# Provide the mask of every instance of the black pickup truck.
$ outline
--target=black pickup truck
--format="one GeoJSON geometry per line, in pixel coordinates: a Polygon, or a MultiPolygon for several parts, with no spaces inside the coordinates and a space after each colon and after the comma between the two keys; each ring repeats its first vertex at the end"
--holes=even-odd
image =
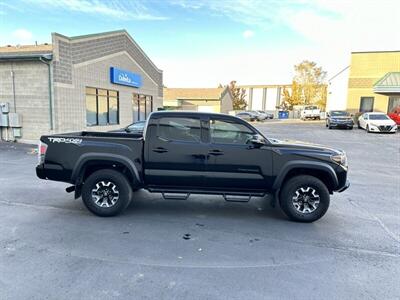
{"type": "Polygon", "coordinates": [[[311,222],[321,218],[329,208],[330,194],[343,191],[349,186],[347,179],[347,159],[344,152],[312,144],[282,141],[265,137],[255,128],[245,121],[233,116],[221,114],[190,112],[163,112],[151,113],[142,135],[106,132],[81,132],[42,136],[39,148],[39,164],[36,168],[38,178],[66,182],[73,185],[67,188],[67,192],[75,192],[75,198],[82,196],[83,202],[90,211],[99,216],[113,216],[123,211],[134,197],[133,192],[143,188],[151,192],[161,193],[165,199],[187,199],[190,194],[220,194],[228,201],[248,202],[252,196],[273,195],[273,203],[278,202],[286,215],[294,221],[311,222]]]}

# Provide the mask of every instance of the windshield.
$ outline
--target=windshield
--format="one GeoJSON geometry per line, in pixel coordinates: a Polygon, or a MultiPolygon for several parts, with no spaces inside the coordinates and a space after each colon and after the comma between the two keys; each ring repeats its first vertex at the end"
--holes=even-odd
{"type": "Polygon", "coordinates": [[[128,129],[132,131],[137,130],[143,130],[145,125],[145,121],[140,121],[135,123],[134,123],[128,126],[128,129]]]}
{"type": "Polygon", "coordinates": [[[349,116],[349,113],[345,111],[332,111],[331,110],[330,115],[334,117],[339,116],[349,116]]]}
{"type": "Polygon", "coordinates": [[[370,114],[369,117],[370,120],[387,120],[389,119],[387,115],[381,114],[370,114]]]}

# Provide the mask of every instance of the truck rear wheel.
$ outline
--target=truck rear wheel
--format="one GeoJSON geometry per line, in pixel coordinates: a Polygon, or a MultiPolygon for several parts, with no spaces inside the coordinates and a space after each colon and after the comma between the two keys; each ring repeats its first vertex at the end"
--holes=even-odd
{"type": "Polygon", "coordinates": [[[291,220],[299,222],[313,222],[321,218],[325,214],[328,209],[330,201],[330,197],[328,189],[322,181],[315,177],[307,175],[301,175],[289,179],[284,185],[280,194],[280,205],[283,211],[291,220]]]}
{"type": "Polygon", "coordinates": [[[90,212],[98,216],[105,217],[115,216],[122,212],[130,203],[132,196],[132,189],[127,179],[124,175],[117,171],[109,169],[104,169],[96,171],[85,180],[82,191],[82,196],[83,202],[90,212]]]}

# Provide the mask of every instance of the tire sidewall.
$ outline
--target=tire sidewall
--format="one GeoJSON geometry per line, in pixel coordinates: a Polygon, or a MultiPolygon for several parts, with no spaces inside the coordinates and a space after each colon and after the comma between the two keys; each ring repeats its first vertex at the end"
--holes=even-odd
{"type": "Polygon", "coordinates": [[[282,209],[287,216],[292,220],[300,222],[312,222],[317,220],[321,218],[327,211],[329,207],[330,201],[330,197],[329,192],[327,188],[323,182],[317,178],[312,176],[305,175],[303,176],[297,176],[290,179],[286,182],[280,194],[280,204],[282,209]],[[297,211],[293,204],[292,199],[297,189],[308,186],[316,190],[320,197],[320,202],[317,208],[314,212],[306,214],[301,213],[297,211]]]}
{"type": "Polygon", "coordinates": [[[95,172],[88,177],[83,186],[82,193],[82,198],[83,202],[89,211],[93,213],[98,216],[106,217],[110,216],[114,216],[122,212],[129,204],[132,197],[132,190],[130,185],[128,181],[125,176],[121,173],[117,171],[109,169],[104,169],[95,172]],[[93,202],[91,193],[93,189],[99,181],[109,181],[113,182],[116,186],[119,192],[119,198],[113,207],[105,208],[100,207],[93,202]]]}

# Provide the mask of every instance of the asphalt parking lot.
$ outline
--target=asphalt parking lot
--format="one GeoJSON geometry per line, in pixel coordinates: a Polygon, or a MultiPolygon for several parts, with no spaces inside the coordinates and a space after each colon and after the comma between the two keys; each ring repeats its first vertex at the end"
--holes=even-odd
{"type": "Polygon", "coordinates": [[[400,292],[400,152],[400,134],[369,134],[360,130],[328,130],[319,122],[292,124],[274,122],[257,125],[266,136],[300,140],[328,145],[346,150],[349,159],[351,187],[343,193],[333,195],[328,213],[320,220],[311,224],[301,224],[288,221],[279,210],[270,208],[268,199],[253,199],[247,204],[226,202],[219,196],[192,196],[186,201],[165,201],[157,194],[138,192],[134,202],[123,215],[112,218],[101,218],[91,215],[79,200],[64,191],[67,184],[38,180],[33,172],[38,159],[32,152],[31,146],[0,143],[0,299],[274,299],[398,299],[400,292]]]}

